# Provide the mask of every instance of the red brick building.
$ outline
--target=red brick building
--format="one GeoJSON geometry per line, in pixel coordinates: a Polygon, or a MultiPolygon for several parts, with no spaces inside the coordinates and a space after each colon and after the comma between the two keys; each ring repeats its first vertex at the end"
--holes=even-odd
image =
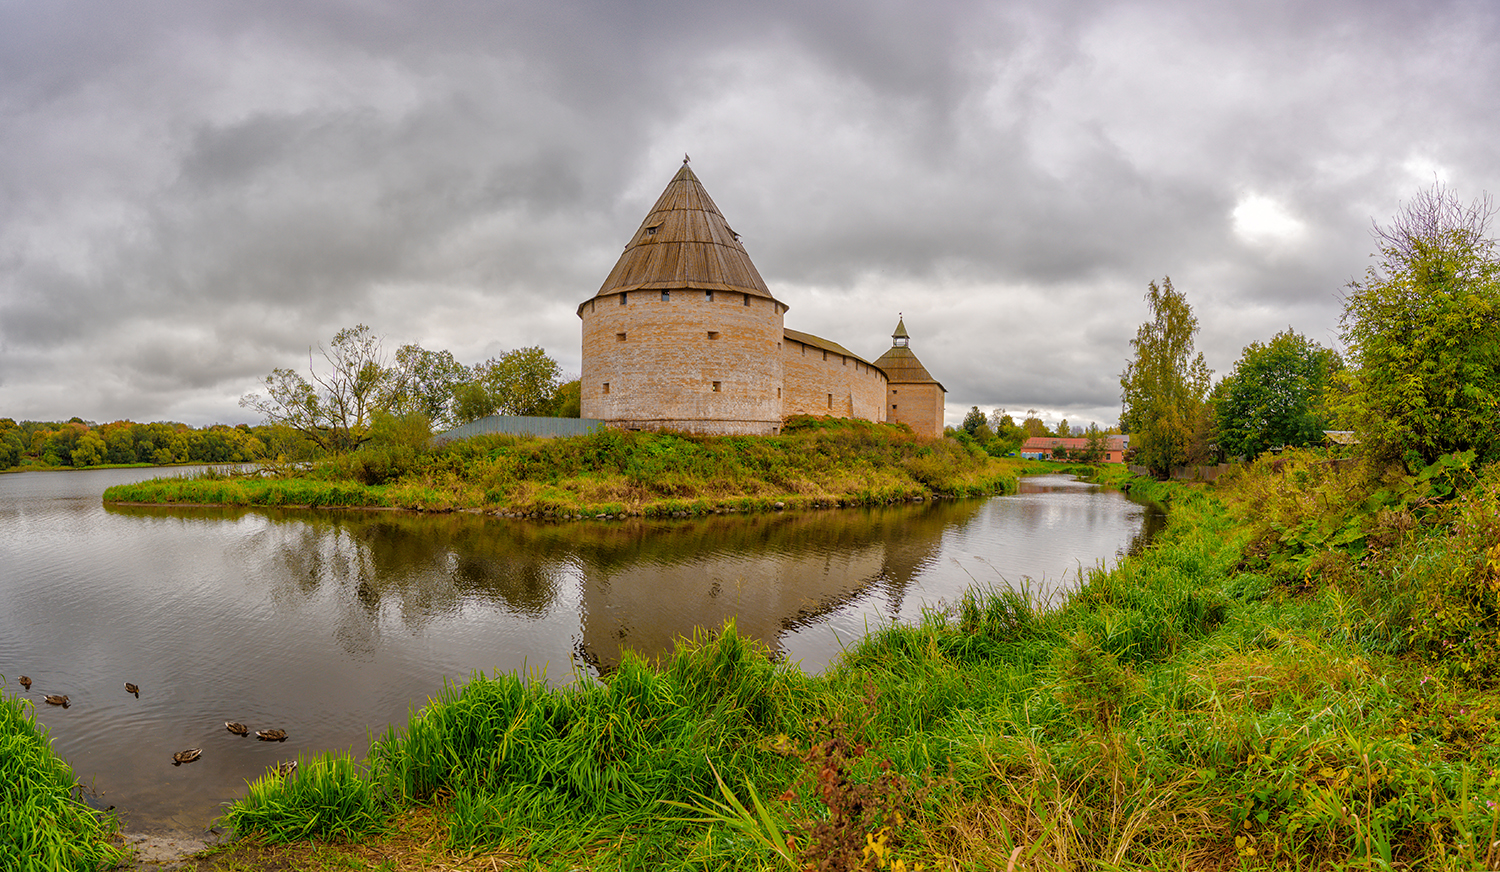
{"type": "MultiPolygon", "coordinates": [[[[1022,457],[1030,459],[1051,459],[1062,453],[1059,449],[1066,448],[1068,455],[1076,456],[1088,448],[1088,439],[1081,437],[1056,437],[1045,436],[1028,438],[1019,450],[1022,457]]],[[[1124,463],[1124,454],[1128,447],[1129,436],[1111,435],[1105,437],[1106,449],[1102,462],[1111,463],[1124,463]]]]}

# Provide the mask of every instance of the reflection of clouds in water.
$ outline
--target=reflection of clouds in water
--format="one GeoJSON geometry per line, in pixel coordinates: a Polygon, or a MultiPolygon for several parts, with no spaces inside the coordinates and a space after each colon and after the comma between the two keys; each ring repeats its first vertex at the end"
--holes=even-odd
{"type": "Polygon", "coordinates": [[[847,643],[860,637],[866,629],[896,620],[907,622],[919,621],[924,608],[951,609],[969,587],[1025,589],[1036,602],[1056,603],[1077,583],[1079,573],[1115,561],[1140,533],[1145,512],[1120,493],[1103,491],[1093,484],[1049,477],[1039,485],[1024,478],[1020,494],[983,501],[975,515],[943,529],[933,559],[918,563],[900,582],[893,578],[883,583],[887,597],[861,598],[832,613],[816,628],[791,630],[781,640],[789,657],[814,670],[823,668],[840,650],[832,635],[847,643]],[[902,592],[897,598],[888,594],[899,586],[902,592]]]}
{"type": "Polygon", "coordinates": [[[966,587],[1056,575],[1114,552],[1138,532],[1139,509],[1120,498],[1075,485],[994,500],[669,521],[543,524],[461,514],[433,515],[295,510],[101,507],[98,498],[109,473],[82,472],[49,480],[93,491],[68,497],[55,526],[39,519],[42,507],[15,508],[6,486],[27,476],[0,477],[0,515],[18,520],[20,531],[0,527],[0,592],[11,606],[0,617],[0,660],[44,664],[47,682],[75,694],[70,712],[41,712],[63,754],[124,809],[151,807],[164,817],[193,807],[187,818],[206,820],[264,769],[266,754],[364,748],[368,730],[400,723],[448,678],[461,681],[473,671],[546,670],[551,683],[570,683],[569,666],[614,661],[622,643],[663,654],[673,638],[734,615],[745,629],[816,672],[871,626],[915,619],[923,603],[954,602],[966,587]],[[285,749],[230,741],[223,720],[288,728],[294,737],[285,749]],[[206,759],[166,787],[158,763],[175,750],[203,745],[206,759]],[[122,677],[142,684],[139,701],[119,690],[122,677]],[[149,729],[150,739],[133,741],[120,723],[149,729]]]}

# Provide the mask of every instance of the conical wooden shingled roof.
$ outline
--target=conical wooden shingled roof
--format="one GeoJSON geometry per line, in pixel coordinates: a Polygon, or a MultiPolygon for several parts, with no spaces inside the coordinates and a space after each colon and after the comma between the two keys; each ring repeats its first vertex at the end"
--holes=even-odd
{"type": "Polygon", "coordinates": [[[640,289],[691,289],[735,292],[775,300],[737,237],[691,169],[685,163],[663,192],[595,296],[600,297],[640,289]]]}

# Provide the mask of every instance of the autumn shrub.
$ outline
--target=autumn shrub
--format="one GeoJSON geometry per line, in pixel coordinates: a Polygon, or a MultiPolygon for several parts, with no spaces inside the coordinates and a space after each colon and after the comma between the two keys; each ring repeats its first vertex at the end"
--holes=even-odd
{"type": "Polygon", "coordinates": [[[1448,671],[1478,683],[1491,684],[1500,676],[1500,464],[1492,464],[1479,472],[1476,483],[1441,507],[1428,509],[1429,523],[1406,536],[1416,540],[1395,559],[1373,560],[1367,570],[1388,586],[1407,590],[1415,599],[1407,632],[1410,642],[1448,671]]]}

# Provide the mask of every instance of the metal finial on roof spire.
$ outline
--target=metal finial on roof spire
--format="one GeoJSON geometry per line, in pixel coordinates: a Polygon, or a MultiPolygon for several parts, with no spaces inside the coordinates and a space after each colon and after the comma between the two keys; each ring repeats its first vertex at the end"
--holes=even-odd
{"type": "Polygon", "coordinates": [[[686,166],[690,161],[689,155],[685,152],[684,154],[683,165],[686,166]]]}

